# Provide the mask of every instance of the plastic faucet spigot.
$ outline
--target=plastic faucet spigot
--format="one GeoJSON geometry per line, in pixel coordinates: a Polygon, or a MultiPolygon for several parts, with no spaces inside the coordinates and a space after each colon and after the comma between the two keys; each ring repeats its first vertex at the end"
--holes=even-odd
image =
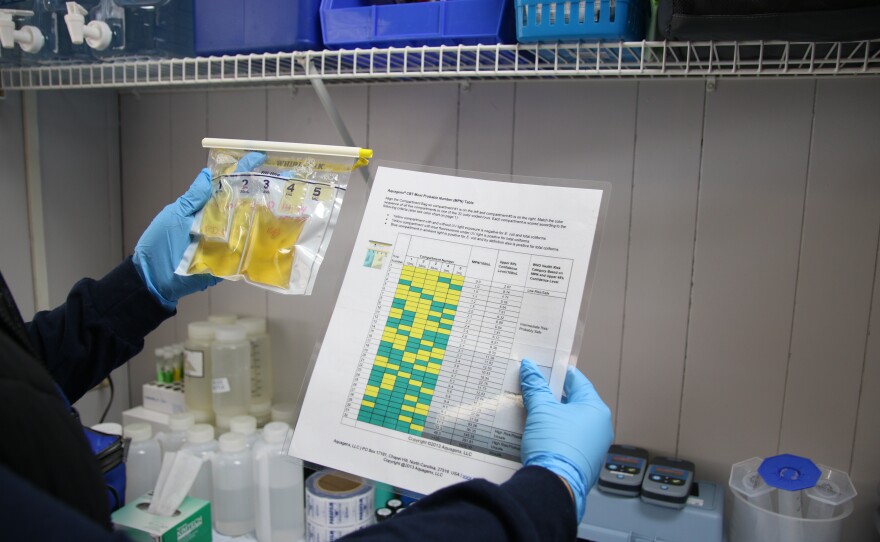
{"type": "Polygon", "coordinates": [[[12,49],[17,42],[23,51],[33,54],[38,53],[42,48],[45,42],[43,34],[37,27],[31,26],[25,26],[17,30],[15,26],[14,17],[29,17],[33,15],[33,11],[25,10],[0,9],[0,42],[3,48],[12,49]]]}
{"type": "Polygon", "coordinates": [[[64,19],[68,29],[73,44],[80,45],[85,41],[87,45],[93,49],[100,51],[105,49],[110,45],[112,38],[112,30],[105,22],[93,20],[86,25],[85,18],[88,12],[85,8],[76,2],[66,2],[68,12],[64,19]]]}

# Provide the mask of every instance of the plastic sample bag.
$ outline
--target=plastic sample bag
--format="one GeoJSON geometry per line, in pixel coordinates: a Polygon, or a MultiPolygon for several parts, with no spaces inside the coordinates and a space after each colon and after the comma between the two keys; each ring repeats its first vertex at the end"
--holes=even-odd
{"type": "Polygon", "coordinates": [[[352,170],[367,164],[372,150],[350,147],[206,138],[202,145],[210,149],[208,165],[212,175],[213,196],[197,215],[191,230],[193,239],[176,271],[180,275],[207,273],[230,280],[242,280],[270,290],[286,294],[310,294],[334,228],[352,170]]]}

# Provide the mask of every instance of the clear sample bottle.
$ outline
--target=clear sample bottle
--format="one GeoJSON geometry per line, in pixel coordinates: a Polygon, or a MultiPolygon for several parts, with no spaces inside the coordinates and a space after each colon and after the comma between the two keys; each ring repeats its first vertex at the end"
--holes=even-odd
{"type": "Polygon", "coordinates": [[[192,413],[188,412],[171,414],[169,418],[169,432],[161,432],[156,435],[156,439],[160,445],[162,453],[179,451],[187,440],[187,432],[195,423],[195,419],[192,413]]]}
{"type": "Polygon", "coordinates": [[[213,408],[217,421],[217,427],[222,431],[228,431],[229,421],[232,417],[247,414],[250,404],[250,343],[247,339],[245,328],[239,325],[215,326],[215,339],[211,346],[213,408]]]}
{"type": "Polygon", "coordinates": [[[211,459],[218,449],[218,443],[214,438],[214,427],[207,424],[196,424],[191,427],[187,433],[187,441],[181,449],[181,453],[189,453],[204,460],[188,495],[195,498],[211,501],[213,494],[213,485],[211,459]]]}
{"type": "Polygon", "coordinates": [[[215,325],[208,322],[199,321],[188,324],[188,339],[184,346],[184,391],[187,410],[192,413],[198,423],[210,423],[213,419],[212,394],[211,382],[212,376],[212,356],[211,347],[215,334],[215,325]]]}
{"type": "Polygon", "coordinates": [[[261,438],[254,446],[254,467],[256,487],[256,526],[257,538],[262,542],[293,542],[301,540],[304,536],[305,519],[304,513],[303,468],[302,462],[285,454],[283,448],[290,426],[283,422],[271,422],[264,427],[261,438]]]}
{"type": "Polygon", "coordinates": [[[273,397],[274,384],[271,357],[271,348],[270,337],[267,332],[267,323],[265,318],[248,317],[239,319],[237,323],[245,327],[248,339],[251,344],[251,362],[250,366],[251,388],[251,415],[264,414],[266,403],[270,404],[273,397]]]}
{"type": "Polygon", "coordinates": [[[249,449],[253,449],[254,444],[260,439],[260,435],[257,429],[257,421],[255,417],[248,415],[242,415],[231,418],[229,424],[230,432],[240,434],[246,438],[246,442],[249,449]]]}
{"type": "Polygon", "coordinates": [[[147,423],[135,423],[124,426],[123,431],[123,436],[132,440],[127,453],[126,464],[126,479],[125,502],[131,502],[154,489],[159,473],[161,462],[161,451],[159,442],[152,438],[152,426],[147,423]]]}
{"type": "Polygon", "coordinates": [[[212,458],[213,482],[212,514],[214,521],[214,527],[217,532],[230,536],[239,536],[251,532],[254,528],[254,470],[251,451],[249,450],[245,436],[237,433],[222,434],[219,440],[219,452],[212,458]]]}

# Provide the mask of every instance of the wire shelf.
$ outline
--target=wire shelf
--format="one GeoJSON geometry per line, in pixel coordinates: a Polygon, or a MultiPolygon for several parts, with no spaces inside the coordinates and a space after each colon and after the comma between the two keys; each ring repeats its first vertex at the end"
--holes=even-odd
{"type": "Polygon", "coordinates": [[[621,42],[417,47],[300,52],[151,60],[134,60],[109,63],[79,64],[60,64],[0,70],[0,83],[5,90],[197,86],[288,83],[318,78],[328,83],[358,83],[404,81],[573,78],[622,78],[855,76],[880,74],[880,40],[853,42],[819,43],[771,42],[621,42]]]}

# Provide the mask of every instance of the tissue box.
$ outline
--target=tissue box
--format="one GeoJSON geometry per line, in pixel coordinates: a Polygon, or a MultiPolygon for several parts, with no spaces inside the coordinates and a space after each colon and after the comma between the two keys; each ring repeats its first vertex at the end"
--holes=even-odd
{"type": "Polygon", "coordinates": [[[115,529],[124,532],[133,542],[212,542],[212,526],[209,501],[186,497],[174,515],[170,517],[157,516],[147,512],[152,495],[148,493],[111,514],[115,529]]]}
{"type": "Polygon", "coordinates": [[[173,414],[185,412],[186,408],[183,387],[183,383],[179,382],[175,383],[169,383],[152,382],[142,385],[143,405],[146,409],[167,414],[173,414]]]}

